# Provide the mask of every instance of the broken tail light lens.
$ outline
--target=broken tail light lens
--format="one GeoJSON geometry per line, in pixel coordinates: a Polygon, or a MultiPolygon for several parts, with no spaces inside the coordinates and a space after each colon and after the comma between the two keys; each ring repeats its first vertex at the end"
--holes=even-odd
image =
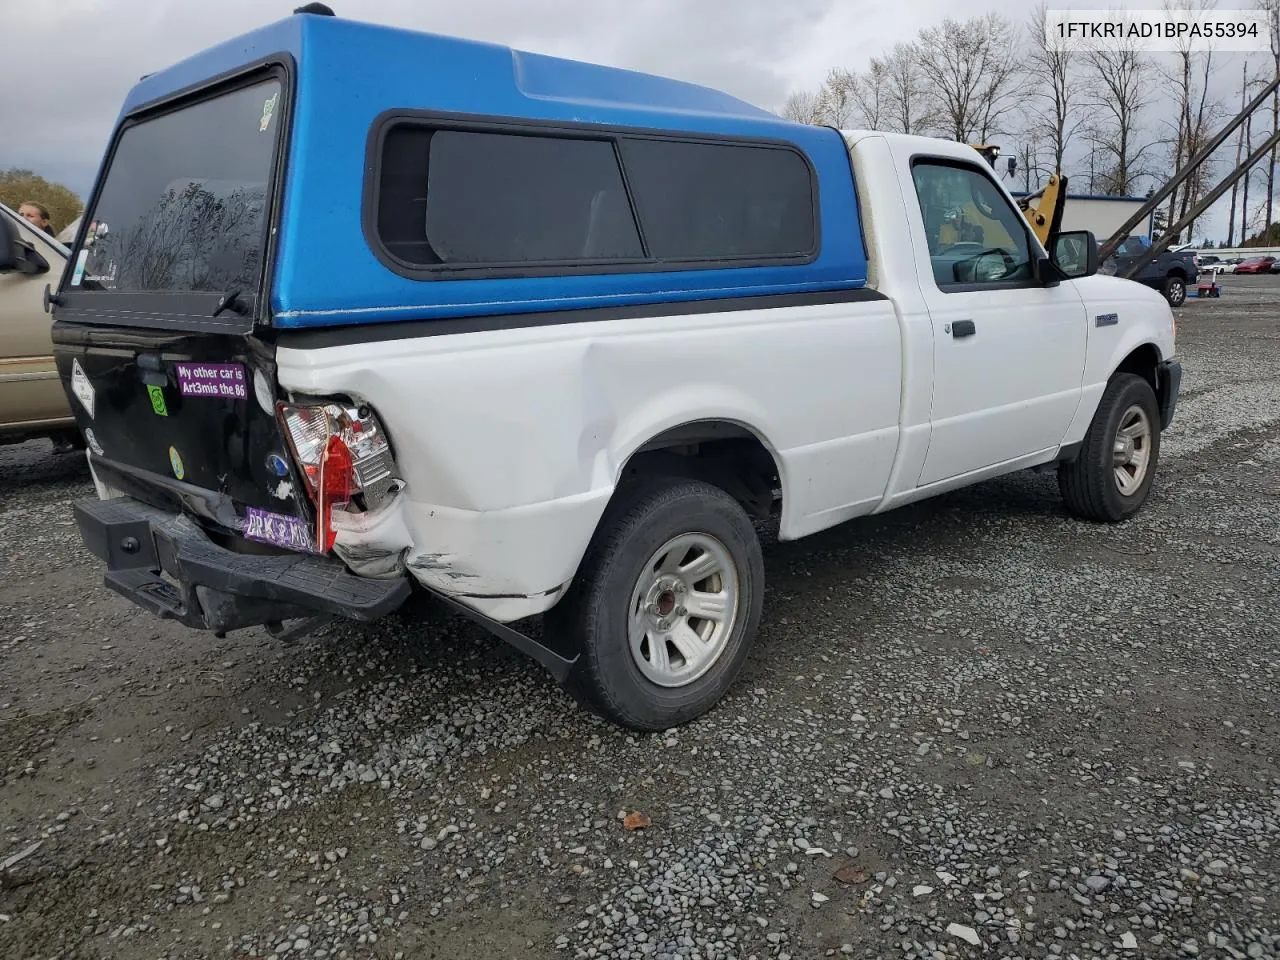
{"type": "Polygon", "coordinates": [[[332,511],[347,507],[355,494],[359,492],[351,451],[339,435],[331,433],[320,456],[318,475],[317,519],[316,542],[322,553],[332,549],[336,536],[331,520],[332,511]]]}
{"type": "Polygon", "coordinates": [[[333,510],[354,507],[361,509],[374,508],[397,488],[392,450],[381,425],[368,407],[329,402],[314,404],[277,404],[277,410],[310,499],[317,509],[317,546],[323,553],[332,548],[335,535],[330,520],[333,510]]]}

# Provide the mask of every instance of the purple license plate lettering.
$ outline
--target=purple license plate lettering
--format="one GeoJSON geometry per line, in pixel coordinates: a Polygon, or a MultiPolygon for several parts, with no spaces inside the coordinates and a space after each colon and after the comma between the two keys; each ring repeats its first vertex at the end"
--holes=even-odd
{"type": "Polygon", "coordinates": [[[181,396],[233,399],[248,399],[248,388],[245,366],[237,363],[203,363],[182,362],[174,364],[181,396]]]}
{"type": "Polygon", "coordinates": [[[281,515],[249,506],[245,515],[243,533],[245,538],[301,552],[313,552],[312,541],[309,525],[300,518],[281,515]]]}

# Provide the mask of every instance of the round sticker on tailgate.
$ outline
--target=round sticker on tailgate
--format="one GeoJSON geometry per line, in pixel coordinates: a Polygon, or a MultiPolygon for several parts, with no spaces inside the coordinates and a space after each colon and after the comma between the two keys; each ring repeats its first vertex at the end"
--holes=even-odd
{"type": "Polygon", "coordinates": [[[173,472],[177,479],[182,480],[185,475],[185,470],[182,459],[176,448],[171,446],[169,449],[169,456],[173,472]]]}

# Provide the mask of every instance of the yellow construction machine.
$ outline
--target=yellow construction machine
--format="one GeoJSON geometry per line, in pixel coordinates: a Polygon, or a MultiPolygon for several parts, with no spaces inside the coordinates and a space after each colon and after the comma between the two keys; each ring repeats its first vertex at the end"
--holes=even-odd
{"type": "MultiPolygon", "coordinates": [[[[1059,172],[1049,177],[1044,186],[1034,193],[1017,200],[1022,214],[1045,249],[1050,249],[1050,238],[1059,231],[1066,199],[1066,177],[1059,172]]],[[[971,144],[987,161],[994,170],[1000,147],[990,144],[971,144]]]]}

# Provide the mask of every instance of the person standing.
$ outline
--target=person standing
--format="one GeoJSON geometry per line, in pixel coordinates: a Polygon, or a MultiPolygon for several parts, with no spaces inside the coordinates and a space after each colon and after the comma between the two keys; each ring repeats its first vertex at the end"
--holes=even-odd
{"type": "Polygon", "coordinates": [[[47,207],[36,201],[28,201],[21,203],[18,214],[51,236],[55,235],[52,225],[50,213],[47,207]]]}

